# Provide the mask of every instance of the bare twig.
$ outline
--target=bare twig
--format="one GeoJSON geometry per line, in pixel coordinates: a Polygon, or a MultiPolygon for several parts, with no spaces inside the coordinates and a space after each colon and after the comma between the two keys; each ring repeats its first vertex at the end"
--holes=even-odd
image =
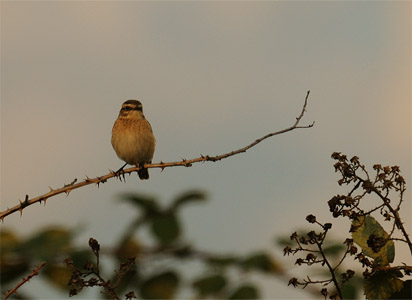
{"type": "Polygon", "coordinates": [[[24,284],[30,280],[30,279],[36,275],[38,275],[40,269],[44,267],[46,264],[47,263],[43,262],[33,270],[31,274],[26,277],[22,279],[22,281],[17,284],[14,288],[6,292],[3,299],[4,300],[8,299],[13,293],[16,293],[17,295],[17,290],[24,284]]]}
{"type": "MultiPolygon", "coordinates": [[[[223,154],[215,156],[203,155],[197,158],[186,160],[171,162],[164,162],[149,164],[145,164],[143,168],[159,168],[162,170],[168,167],[180,166],[191,167],[194,163],[210,161],[215,162],[245,152],[263,141],[273,136],[285,133],[297,129],[306,128],[310,128],[314,126],[314,121],[312,124],[301,126],[299,124],[306,110],[306,108],[310,92],[308,90],[302,110],[293,125],[285,129],[274,132],[257,139],[252,143],[242,148],[223,154]]],[[[0,220],[3,221],[5,217],[19,211],[21,215],[24,208],[38,202],[39,203],[43,202],[46,203],[46,200],[54,196],[64,193],[68,196],[71,191],[73,190],[93,183],[99,185],[114,177],[118,177],[119,175],[110,170],[110,173],[103,176],[100,176],[93,178],[86,177],[83,181],[76,183],[77,179],[73,180],[70,184],[67,184],[62,187],[57,189],[52,189],[50,186],[50,192],[34,198],[30,199],[28,195],[26,195],[25,200],[14,206],[5,210],[0,213],[0,220]]],[[[119,176],[124,176],[124,174],[129,174],[140,170],[140,166],[136,166],[123,170],[119,176]]]]}

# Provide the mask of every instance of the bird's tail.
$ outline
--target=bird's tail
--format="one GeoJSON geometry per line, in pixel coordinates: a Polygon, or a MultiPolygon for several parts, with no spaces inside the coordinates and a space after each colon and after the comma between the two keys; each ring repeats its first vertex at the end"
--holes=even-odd
{"type": "Polygon", "coordinates": [[[149,175],[148,170],[147,168],[143,168],[141,167],[138,172],[138,175],[141,180],[145,180],[149,179],[149,175]]]}

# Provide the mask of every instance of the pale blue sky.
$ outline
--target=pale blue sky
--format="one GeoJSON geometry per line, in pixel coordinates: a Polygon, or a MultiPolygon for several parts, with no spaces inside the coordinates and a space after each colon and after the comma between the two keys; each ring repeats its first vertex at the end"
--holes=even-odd
{"type": "MultiPolygon", "coordinates": [[[[276,256],[280,256],[271,245],[274,237],[306,225],[305,216],[312,212],[324,220],[331,220],[326,202],[335,194],[345,192],[337,186],[330,153],[337,151],[359,156],[367,166],[376,163],[400,165],[411,187],[411,2],[358,2],[154,2],[21,2],[1,1],[1,208],[14,205],[27,194],[36,196],[48,191],[48,186],[58,187],[76,178],[93,177],[122,166],[110,145],[111,128],[123,101],[132,97],[142,101],[147,119],[151,122],[157,141],[154,162],[198,157],[200,153],[214,155],[237,149],[268,133],[290,126],[300,111],[307,90],[312,90],[303,124],[316,122],[315,127],[271,138],[246,153],[219,162],[164,170],[151,170],[151,180],[143,183],[132,177],[124,184],[113,180],[99,188],[90,186],[72,192],[68,198],[61,196],[49,200],[46,207],[36,205],[25,210],[22,219],[17,214],[7,218],[5,225],[25,235],[51,224],[74,226],[85,223],[86,229],[79,239],[84,245],[91,235],[105,245],[110,245],[116,235],[123,230],[132,214],[128,207],[114,201],[119,193],[134,191],[159,196],[165,204],[176,194],[190,188],[199,188],[208,192],[210,201],[202,205],[187,208],[184,214],[188,240],[210,251],[246,253],[263,247],[271,248],[276,256]]],[[[273,279],[265,288],[265,297],[298,298],[306,296],[273,279]]],[[[406,223],[411,227],[411,206],[409,190],[404,212],[406,223]]]]}

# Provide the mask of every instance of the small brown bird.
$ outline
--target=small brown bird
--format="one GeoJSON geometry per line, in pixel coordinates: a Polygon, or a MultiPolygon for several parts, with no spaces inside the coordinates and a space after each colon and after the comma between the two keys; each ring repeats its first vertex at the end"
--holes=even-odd
{"type": "Polygon", "coordinates": [[[151,163],[155,148],[155,140],[150,123],[145,118],[143,114],[143,108],[141,102],[137,100],[128,100],[123,103],[118,117],[113,126],[111,142],[116,153],[119,158],[126,162],[126,164],[116,172],[120,172],[127,164],[139,166],[141,168],[138,172],[139,178],[143,180],[149,178],[149,174],[147,169],[142,167],[146,163],[151,163]]]}

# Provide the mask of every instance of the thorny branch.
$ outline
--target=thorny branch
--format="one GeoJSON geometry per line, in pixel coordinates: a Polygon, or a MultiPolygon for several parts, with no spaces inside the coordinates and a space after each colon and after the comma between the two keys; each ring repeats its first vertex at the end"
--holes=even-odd
{"type": "Polygon", "coordinates": [[[6,292],[3,299],[4,300],[8,299],[13,293],[16,293],[17,295],[17,290],[24,284],[30,280],[30,279],[38,274],[41,268],[43,268],[46,264],[47,263],[43,262],[33,270],[31,274],[30,274],[26,277],[22,279],[22,281],[17,284],[14,288],[6,292]]]}
{"type": "MultiPolygon", "coordinates": [[[[66,184],[62,187],[57,189],[50,188],[50,192],[34,198],[30,199],[27,194],[24,201],[19,200],[20,203],[0,213],[0,220],[3,221],[5,217],[19,211],[22,215],[23,209],[35,203],[39,203],[43,202],[46,204],[47,199],[66,192],[67,197],[71,191],[87,185],[93,184],[93,183],[98,185],[105,183],[109,179],[116,177],[120,179],[126,174],[130,174],[139,170],[140,166],[136,166],[123,170],[120,176],[111,170],[109,174],[92,178],[87,177],[83,181],[76,183],[78,179],[74,179],[70,184],[66,184]]],[[[171,162],[164,162],[148,164],[144,164],[144,168],[160,168],[163,172],[164,168],[178,166],[190,167],[195,163],[210,161],[215,162],[245,152],[263,141],[273,136],[285,133],[297,129],[306,128],[310,128],[314,126],[314,121],[312,124],[301,126],[299,124],[305,112],[310,92],[309,90],[306,95],[302,110],[293,125],[285,129],[270,133],[256,140],[250,144],[242,148],[223,154],[215,156],[203,155],[197,158],[186,160],[171,162]]]]}

